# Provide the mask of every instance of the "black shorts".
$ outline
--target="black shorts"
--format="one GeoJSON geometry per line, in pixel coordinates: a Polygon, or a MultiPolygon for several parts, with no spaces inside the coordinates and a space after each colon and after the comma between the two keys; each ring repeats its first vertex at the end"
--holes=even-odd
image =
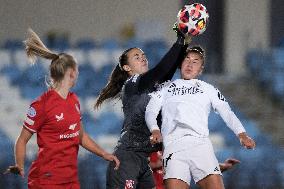
{"type": "Polygon", "coordinates": [[[120,166],[118,170],[114,170],[114,162],[110,162],[108,166],[106,180],[106,188],[109,189],[151,189],[155,187],[154,178],[150,167],[148,158],[146,154],[141,152],[137,152],[122,150],[118,149],[115,154],[120,161],[120,166]]]}

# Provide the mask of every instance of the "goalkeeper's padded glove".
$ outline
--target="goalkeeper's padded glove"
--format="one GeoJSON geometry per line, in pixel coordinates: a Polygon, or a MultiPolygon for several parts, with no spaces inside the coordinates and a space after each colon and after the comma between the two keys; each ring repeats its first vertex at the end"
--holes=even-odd
{"type": "Polygon", "coordinates": [[[177,33],[177,43],[179,44],[188,45],[192,40],[191,41],[192,37],[190,34],[185,34],[179,30],[177,22],[175,22],[172,29],[177,33]]]}

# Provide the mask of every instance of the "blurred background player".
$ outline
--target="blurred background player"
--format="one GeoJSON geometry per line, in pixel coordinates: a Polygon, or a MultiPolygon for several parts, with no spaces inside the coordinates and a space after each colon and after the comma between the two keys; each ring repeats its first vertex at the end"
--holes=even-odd
{"type": "Polygon", "coordinates": [[[19,174],[24,178],[24,165],[26,150],[26,145],[34,133],[37,133],[38,155],[37,159],[31,165],[28,177],[28,188],[33,189],[39,188],[44,189],[70,188],[75,189],[80,188],[77,171],[77,158],[79,146],[80,145],[91,152],[109,161],[114,161],[116,170],[119,165],[119,160],[113,155],[108,153],[98,146],[84,131],[81,121],[80,104],[76,95],[69,90],[75,85],[79,73],[77,64],[75,60],[71,55],[64,53],[56,54],[47,49],[35,32],[30,29],[28,31],[28,37],[25,43],[27,55],[33,65],[37,56],[47,59],[52,60],[49,68],[51,80],[49,90],[44,93],[30,105],[21,133],[16,142],[15,147],[15,165],[8,168],[7,172],[19,174]]]}
{"type": "Polygon", "coordinates": [[[155,92],[151,94],[152,97],[146,109],[146,118],[147,124],[152,134],[152,139],[153,143],[161,141],[161,135],[156,118],[162,108],[162,125],[161,130],[163,138],[163,158],[165,174],[164,176],[165,184],[167,189],[188,189],[190,184],[191,175],[196,183],[203,189],[223,189],[224,187],[220,167],[214,153],[213,147],[209,138],[208,122],[208,118],[211,108],[218,112],[227,125],[238,137],[241,143],[245,148],[252,149],[255,147],[255,142],[247,135],[245,130],[240,121],[231,110],[229,105],[223,95],[215,88],[211,85],[203,81],[196,79],[202,73],[205,62],[205,51],[199,46],[188,49],[181,65],[181,78],[165,84],[160,91],[155,92]]]}
{"type": "Polygon", "coordinates": [[[153,172],[154,180],[156,185],[156,189],[164,189],[163,180],[163,167],[162,156],[162,152],[160,151],[156,152],[151,153],[150,158],[150,162],[149,164],[153,172]]]}

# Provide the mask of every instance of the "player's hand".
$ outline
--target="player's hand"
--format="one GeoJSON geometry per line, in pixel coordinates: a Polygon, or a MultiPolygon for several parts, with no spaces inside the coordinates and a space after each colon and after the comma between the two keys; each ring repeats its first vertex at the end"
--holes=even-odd
{"type": "Polygon", "coordinates": [[[255,141],[251,138],[244,132],[245,133],[241,133],[237,136],[239,136],[239,138],[241,145],[248,149],[254,149],[256,146],[255,141]]]}
{"type": "Polygon", "coordinates": [[[221,163],[219,164],[221,172],[223,172],[233,168],[233,166],[239,163],[240,163],[240,161],[236,159],[230,158],[228,159],[226,159],[224,163],[221,163]]]}
{"type": "Polygon", "coordinates": [[[192,40],[192,36],[189,34],[185,34],[179,30],[177,23],[176,21],[173,26],[173,30],[177,33],[177,36],[182,36],[184,39],[184,44],[186,45],[190,44],[192,40]]]}
{"type": "Polygon", "coordinates": [[[150,140],[151,144],[154,144],[162,142],[162,136],[160,132],[160,130],[153,130],[152,133],[151,137],[150,135],[150,140]]]}
{"type": "Polygon", "coordinates": [[[186,35],[185,36],[184,42],[186,46],[187,45],[190,44],[192,40],[192,36],[188,34],[186,35]]]}
{"type": "Polygon", "coordinates": [[[120,162],[116,156],[112,154],[108,153],[105,153],[105,155],[104,153],[102,157],[106,160],[109,161],[114,161],[116,165],[114,169],[114,170],[118,170],[120,163],[120,162]]]}
{"type": "Polygon", "coordinates": [[[24,179],[24,169],[18,166],[19,165],[15,165],[13,166],[9,166],[8,169],[3,173],[6,174],[10,173],[22,176],[24,179]]]}

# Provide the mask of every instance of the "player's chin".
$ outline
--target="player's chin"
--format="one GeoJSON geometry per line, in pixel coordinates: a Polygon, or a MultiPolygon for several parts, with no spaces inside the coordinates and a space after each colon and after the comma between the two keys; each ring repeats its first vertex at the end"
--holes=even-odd
{"type": "Polygon", "coordinates": [[[72,87],[76,87],[75,86],[77,82],[77,80],[76,80],[72,83],[72,87]]]}
{"type": "Polygon", "coordinates": [[[183,74],[183,79],[186,80],[194,79],[194,76],[191,74],[185,74],[184,76],[183,74]]]}
{"type": "Polygon", "coordinates": [[[146,73],[149,69],[148,70],[148,65],[147,67],[143,67],[141,70],[141,74],[142,74],[146,73]]]}

